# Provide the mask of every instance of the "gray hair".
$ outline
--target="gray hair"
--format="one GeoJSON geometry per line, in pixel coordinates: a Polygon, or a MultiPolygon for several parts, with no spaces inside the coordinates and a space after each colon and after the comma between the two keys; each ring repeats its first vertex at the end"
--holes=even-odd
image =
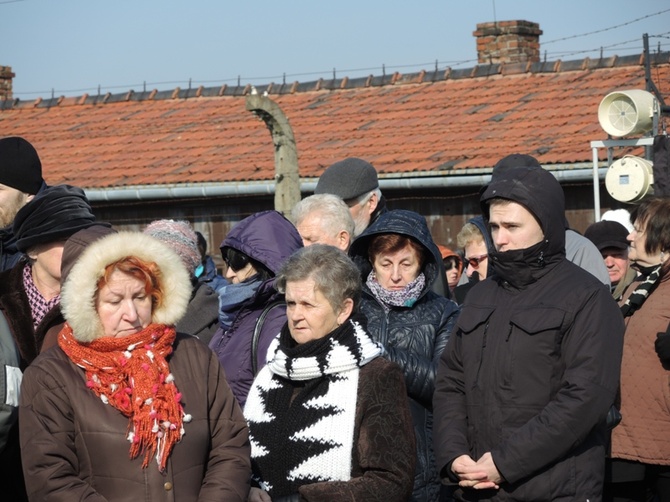
{"type": "Polygon", "coordinates": [[[354,202],[362,207],[366,203],[371,199],[373,195],[376,195],[378,200],[380,200],[382,196],[382,192],[381,192],[380,188],[375,188],[375,189],[352,200],[351,202],[354,202]]]}
{"type": "Polygon", "coordinates": [[[303,220],[311,213],[318,213],[322,217],[321,221],[325,231],[330,235],[335,236],[342,230],[347,231],[353,240],[354,230],[354,222],[352,218],[348,207],[344,201],[336,195],[323,193],[310,196],[300,201],[293,209],[291,214],[293,223],[297,226],[303,220]]]}
{"type": "Polygon", "coordinates": [[[464,248],[473,242],[485,242],[485,239],[481,231],[475,224],[468,222],[462,228],[459,232],[457,236],[457,243],[460,248],[464,248]]]}
{"type": "Polygon", "coordinates": [[[320,244],[316,244],[298,250],[285,261],[278,273],[275,282],[275,287],[280,293],[285,294],[287,282],[295,282],[310,279],[314,281],[316,287],[326,298],[335,311],[341,307],[345,300],[349,298],[354,301],[354,311],[360,302],[361,286],[360,272],[351,259],[343,252],[332,246],[320,244]]]}

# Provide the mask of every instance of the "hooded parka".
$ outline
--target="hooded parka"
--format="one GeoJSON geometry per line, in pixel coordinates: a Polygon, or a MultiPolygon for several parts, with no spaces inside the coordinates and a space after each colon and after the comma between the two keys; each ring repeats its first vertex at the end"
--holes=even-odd
{"type": "MultiPolygon", "coordinates": [[[[178,334],[167,361],[186,413],[192,418],[183,424],[185,433],[170,452],[165,470],[161,472],[154,458],[143,468],[143,455],[130,459],[129,418],[113,406],[106,404],[87,386],[86,373],[67,356],[58,345],[40,355],[25,371],[21,390],[19,418],[23,467],[29,499],[33,501],[69,501],[73,500],[147,502],[245,500],[248,494],[250,469],[248,432],[244,418],[214,354],[194,336],[178,334]]],[[[78,343],[86,343],[101,338],[103,331],[94,301],[98,283],[106,265],[128,256],[135,256],[158,265],[164,300],[152,310],[152,323],[172,325],[184,315],[190,295],[189,276],[179,257],[164,244],[147,235],[133,232],[121,232],[98,240],[87,248],[72,269],[62,288],[61,309],[78,343]]]]}
{"type": "Polygon", "coordinates": [[[495,179],[482,194],[482,209],[487,220],[489,203],[493,198],[507,199],[521,204],[534,215],[545,235],[542,241],[528,248],[492,253],[494,274],[471,289],[464,303],[454,332],[440,362],[434,398],[435,428],[435,448],[438,466],[445,482],[458,482],[451,469],[452,461],[464,454],[477,461],[488,451],[503,479],[498,490],[476,490],[456,488],[456,500],[515,500],[522,501],[575,500],[601,501],[604,472],[606,432],[605,418],[617,392],[622,349],[623,321],[619,309],[602,283],[565,258],[564,198],[562,188],[550,173],[540,168],[519,168],[509,170],[495,179]]]}
{"type": "Polygon", "coordinates": [[[368,321],[368,331],[374,340],[380,342],[386,350],[385,357],[399,365],[403,371],[415,432],[417,447],[416,471],[412,501],[435,501],[439,491],[439,482],[432,447],[432,434],[433,420],[431,400],[434,388],[435,374],[440,356],[446,345],[459,312],[458,307],[454,302],[433,292],[431,288],[439,273],[438,263],[442,263],[440,253],[431,236],[424,217],[414,212],[405,210],[392,210],[381,215],[378,220],[354,241],[349,253],[362,271],[363,287],[361,309],[368,321]],[[372,293],[365,283],[372,268],[367,254],[371,239],[377,235],[390,233],[405,235],[420,243],[427,251],[422,271],[426,277],[426,284],[416,303],[410,307],[393,307],[387,311],[372,293]]]}
{"type": "MultiPolygon", "coordinates": [[[[240,307],[230,327],[225,329],[220,325],[209,345],[216,354],[225,371],[229,383],[241,406],[244,407],[249,389],[255,377],[252,366],[252,338],[256,324],[265,308],[273,303],[283,301],[283,296],[274,289],[274,276],[261,284],[254,295],[240,307]]],[[[294,252],[303,246],[301,238],[294,226],[277,211],[263,211],[247,217],[232,228],[222,243],[221,248],[229,247],[241,252],[263,265],[275,275],[285,260],[294,252]]],[[[265,364],[267,351],[271,341],[277,336],[286,320],[286,306],[282,304],[268,311],[261,328],[256,357],[258,370],[265,364]]]]}

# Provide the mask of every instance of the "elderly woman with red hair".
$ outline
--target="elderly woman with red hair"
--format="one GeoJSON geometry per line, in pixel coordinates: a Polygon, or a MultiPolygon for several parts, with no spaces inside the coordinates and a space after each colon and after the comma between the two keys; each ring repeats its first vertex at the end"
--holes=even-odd
{"type": "Polygon", "coordinates": [[[98,240],[88,247],[74,265],[62,287],[61,307],[66,323],[58,336],[58,346],[40,355],[24,374],[19,415],[24,472],[30,500],[156,500],[246,500],[250,470],[248,431],[240,409],[225,380],[224,373],[215,355],[196,338],[176,333],[174,325],[185,313],[191,292],[189,275],[177,254],[152,236],[124,231],[98,240]]]}

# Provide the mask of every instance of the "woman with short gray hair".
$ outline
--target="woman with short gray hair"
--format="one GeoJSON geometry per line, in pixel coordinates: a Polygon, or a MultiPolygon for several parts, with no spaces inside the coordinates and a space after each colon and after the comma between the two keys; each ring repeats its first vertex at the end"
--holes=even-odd
{"type": "Polygon", "coordinates": [[[249,502],[325,500],[405,501],[411,494],[415,461],[415,440],[402,372],[399,367],[380,356],[384,350],[366,332],[360,314],[356,313],[361,287],[358,269],[346,255],[332,246],[316,244],[299,250],[288,259],[277,274],[276,287],[285,294],[287,306],[287,322],[270,346],[267,364],[258,374],[249,392],[244,412],[249,426],[252,449],[252,486],[249,502]]]}

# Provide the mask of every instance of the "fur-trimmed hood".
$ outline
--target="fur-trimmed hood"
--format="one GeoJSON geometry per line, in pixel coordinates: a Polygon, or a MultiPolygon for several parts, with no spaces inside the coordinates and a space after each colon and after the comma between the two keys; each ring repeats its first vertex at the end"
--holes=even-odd
{"type": "Polygon", "coordinates": [[[174,325],[184,316],[191,294],[192,288],[188,272],[177,254],[163,243],[148,235],[138,232],[120,232],[100,239],[88,246],[72,268],[61,290],[61,308],[64,318],[70,325],[77,340],[86,343],[102,337],[103,329],[95,305],[95,297],[98,280],[102,277],[106,266],[125,257],[135,256],[145,261],[156,263],[162,274],[160,281],[163,294],[163,302],[154,308],[152,315],[152,323],[174,325]]]}

